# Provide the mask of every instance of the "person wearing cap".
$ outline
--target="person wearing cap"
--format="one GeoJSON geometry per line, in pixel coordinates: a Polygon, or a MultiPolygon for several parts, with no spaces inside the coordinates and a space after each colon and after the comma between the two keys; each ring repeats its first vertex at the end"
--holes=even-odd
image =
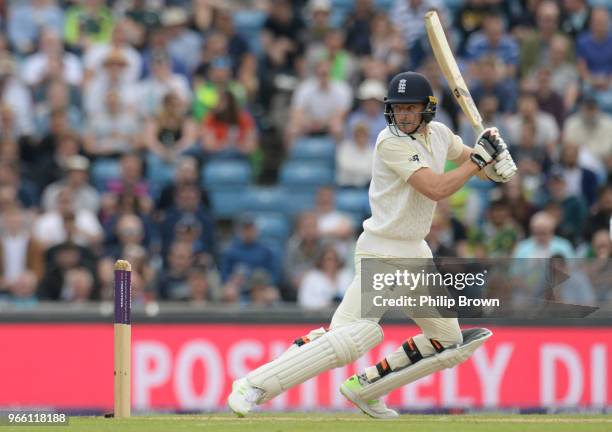
{"type": "Polygon", "coordinates": [[[383,100],[386,95],[386,89],[384,84],[380,81],[372,79],[367,79],[360,84],[357,91],[357,98],[359,102],[358,108],[348,116],[346,126],[347,138],[349,138],[354,130],[356,124],[360,123],[366,125],[369,131],[368,142],[372,148],[375,144],[378,132],[386,127],[386,123],[383,113],[382,115],[383,100]]]}
{"type": "Polygon", "coordinates": [[[86,71],[88,77],[92,77],[98,73],[104,73],[106,69],[102,67],[108,60],[110,53],[119,52],[122,58],[121,61],[125,63],[124,71],[122,75],[125,80],[131,83],[135,83],[140,77],[142,66],[142,58],[140,54],[130,43],[130,33],[129,24],[125,19],[117,23],[112,32],[110,43],[97,43],[88,48],[83,57],[83,61],[86,71]]]}
{"type": "Polygon", "coordinates": [[[611,115],[601,111],[595,93],[589,92],[582,96],[579,110],[567,118],[564,124],[563,135],[565,140],[577,143],[583,151],[586,150],[606,165],[608,170],[612,169],[612,126],[612,117],[611,115]]]}
{"type": "Polygon", "coordinates": [[[309,0],[307,7],[307,12],[310,12],[310,18],[305,37],[306,41],[306,44],[310,46],[324,43],[325,36],[332,28],[330,23],[331,11],[331,0],[309,0]]]}
{"type": "Polygon", "coordinates": [[[222,256],[220,270],[226,298],[232,298],[248,296],[248,281],[257,270],[262,270],[268,273],[273,284],[277,285],[279,281],[279,275],[275,266],[275,259],[271,249],[260,241],[258,229],[256,225],[254,215],[247,213],[241,216],[237,221],[236,237],[222,256]]]}
{"type": "Polygon", "coordinates": [[[46,212],[58,209],[58,201],[60,192],[65,188],[71,189],[74,197],[74,201],[76,208],[84,209],[92,212],[97,213],[100,207],[100,196],[96,189],[88,183],[90,163],[86,157],[79,155],[74,155],[67,159],[64,166],[65,176],[61,179],[47,186],[44,191],[42,197],[42,206],[46,212]]]}

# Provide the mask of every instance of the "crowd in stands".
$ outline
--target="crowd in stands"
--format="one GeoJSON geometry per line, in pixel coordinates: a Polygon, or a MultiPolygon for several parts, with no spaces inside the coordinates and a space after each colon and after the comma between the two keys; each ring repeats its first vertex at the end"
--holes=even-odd
{"type": "Polygon", "coordinates": [[[517,163],[519,174],[505,185],[474,178],[450,199],[439,203],[427,240],[436,256],[483,257],[591,257],[594,268],[563,300],[581,302],[612,301],[612,290],[590,289],[612,274],[610,220],[612,213],[612,1],[598,0],[112,0],[1,0],[0,5],[0,301],[27,308],[45,300],[76,302],[112,299],[114,260],[127,259],[133,266],[133,302],[174,301],[270,305],[294,301],[306,308],[327,307],[338,301],[351,280],[354,242],[369,211],[367,193],[376,134],[386,126],[382,105],[388,80],[398,71],[415,70],[428,76],[439,102],[435,119],[448,125],[471,147],[475,140],[433,58],[422,19],[431,8],[438,11],[486,126],[498,126],[517,163]]]}

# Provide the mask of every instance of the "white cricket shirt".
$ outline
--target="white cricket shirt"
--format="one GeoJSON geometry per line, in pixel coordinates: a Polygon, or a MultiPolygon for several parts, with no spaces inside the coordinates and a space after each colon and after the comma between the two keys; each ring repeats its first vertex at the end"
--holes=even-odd
{"type": "Polygon", "coordinates": [[[428,167],[440,175],[444,172],[445,162],[459,157],[463,150],[463,143],[460,137],[456,135],[446,126],[438,122],[430,122],[425,134],[418,133],[411,136],[396,137],[388,127],[381,131],[377,139],[372,168],[372,179],[369,191],[369,199],[373,215],[363,223],[364,230],[357,243],[358,251],[367,252],[387,256],[410,257],[428,256],[430,252],[424,240],[430,230],[435,209],[437,203],[417,191],[407,182],[411,175],[420,168],[428,167]]]}

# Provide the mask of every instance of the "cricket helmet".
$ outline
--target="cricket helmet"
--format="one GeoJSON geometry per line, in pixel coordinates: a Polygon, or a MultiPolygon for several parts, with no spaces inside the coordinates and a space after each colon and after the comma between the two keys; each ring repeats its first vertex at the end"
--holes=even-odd
{"type": "Polygon", "coordinates": [[[421,103],[425,104],[424,110],[420,113],[422,116],[422,122],[428,123],[432,121],[435,115],[437,104],[437,100],[433,92],[432,86],[424,75],[414,72],[403,72],[394,76],[389,83],[387,96],[384,100],[384,115],[388,125],[395,129],[395,134],[399,135],[397,128],[398,124],[396,121],[392,106],[395,104],[402,104],[421,103]]]}

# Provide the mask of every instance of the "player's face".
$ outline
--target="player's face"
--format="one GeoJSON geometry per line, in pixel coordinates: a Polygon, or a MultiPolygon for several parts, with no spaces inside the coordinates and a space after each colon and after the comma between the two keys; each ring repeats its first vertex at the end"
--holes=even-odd
{"type": "Polygon", "coordinates": [[[408,134],[414,133],[418,127],[421,121],[421,113],[425,108],[424,104],[393,104],[393,111],[395,115],[395,120],[400,130],[405,133],[408,134]]]}

